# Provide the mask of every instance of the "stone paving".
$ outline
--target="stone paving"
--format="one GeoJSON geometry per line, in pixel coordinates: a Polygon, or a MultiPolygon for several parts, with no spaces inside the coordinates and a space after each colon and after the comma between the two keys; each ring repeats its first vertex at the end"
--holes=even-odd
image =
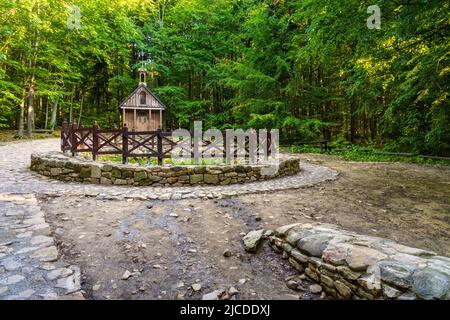
{"type": "Polygon", "coordinates": [[[321,166],[305,163],[301,164],[301,173],[295,176],[239,185],[200,187],[136,187],[104,186],[62,182],[51,180],[29,170],[31,153],[58,151],[60,139],[49,139],[4,145],[0,147],[0,299],[83,299],[80,283],[81,274],[78,266],[68,264],[59,256],[55,242],[36,197],[38,195],[65,196],[87,196],[107,200],[119,200],[127,198],[139,200],[155,199],[164,200],[174,200],[190,198],[208,199],[229,197],[245,194],[297,188],[313,185],[328,180],[336,179],[338,175],[336,171],[321,166]]]}
{"type": "Polygon", "coordinates": [[[0,147],[0,193],[37,193],[51,195],[78,195],[97,196],[102,199],[120,199],[126,198],[160,200],[176,200],[190,198],[220,198],[252,193],[293,189],[313,185],[324,181],[337,179],[338,172],[322,166],[306,163],[301,163],[301,173],[295,176],[238,185],[216,186],[181,187],[137,187],[92,185],[54,181],[29,171],[31,153],[58,151],[59,138],[39,141],[27,142],[0,147]]]}
{"type": "Polygon", "coordinates": [[[80,282],[80,269],[76,266],[67,265],[58,256],[58,251],[51,234],[50,227],[46,222],[35,196],[31,194],[16,195],[0,194],[0,299],[14,300],[35,299],[82,298],[80,282]]]}

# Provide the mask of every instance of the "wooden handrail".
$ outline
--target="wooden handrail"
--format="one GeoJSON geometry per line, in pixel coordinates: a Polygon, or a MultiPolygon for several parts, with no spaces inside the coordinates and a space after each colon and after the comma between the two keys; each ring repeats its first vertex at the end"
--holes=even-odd
{"type": "MultiPolygon", "coordinates": [[[[61,134],[61,148],[62,152],[70,151],[72,155],[76,157],[77,153],[90,152],[94,161],[97,160],[99,155],[122,155],[122,160],[125,165],[129,158],[148,157],[156,157],[159,165],[162,165],[164,159],[171,158],[170,152],[179,144],[171,139],[172,132],[163,132],[160,128],[156,131],[130,131],[126,124],[121,128],[109,129],[103,129],[96,123],[90,128],[79,125],[75,122],[70,125],[65,120],[62,125],[61,134]]],[[[267,136],[267,153],[270,154],[271,135],[267,136]]],[[[211,141],[202,141],[202,146],[209,146],[211,141]]],[[[245,138],[245,148],[248,150],[249,139],[245,138]]],[[[226,143],[226,138],[222,140],[226,143]]],[[[226,148],[222,148],[224,153],[226,148]]]]}

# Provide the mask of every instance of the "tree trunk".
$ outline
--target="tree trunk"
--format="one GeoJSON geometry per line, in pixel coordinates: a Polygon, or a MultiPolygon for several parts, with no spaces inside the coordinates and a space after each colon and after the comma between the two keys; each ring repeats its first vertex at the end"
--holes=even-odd
{"type": "Polygon", "coordinates": [[[72,123],[73,121],[73,95],[72,95],[70,103],[69,114],[69,123],[72,123]]]}
{"type": "Polygon", "coordinates": [[[161,29],[164,28],[165,11],[166,4],[164,3],[163,3],[159,5],[159,22],[161,29]]]}
{"type": "Polygon", "coordinates": [[[188,81],[188,95],[190,100],[193,100],[193,85],[192,72],[193,71],[189,70],[188,81]]]}
{"type": "Polygon", "coordinates": [[[44,129],[46,130],[48,127],[48,118],[49,104],[49,100],[48,95],[46,101],[45,117],[45,125],[44,129]]]}
{"type": "Polygon", "coordinates": [[[55,127],[57,119],[57,115],[58,105],[59,97],[56,97],[54,103],[50,125],[52,132],[55,128],[55,127]]]}
{"type": "Polygon", "coordinates": [[[30,83],[30,89],[28,95],[28,103],[27,124],[27,135],[28,137],[32,137],[33,130],[34,124],[34,109],[35,91],[34,76],[33,76],[30,83]]]}
{"type": "Polygon", "coordinates": [[[351,103],[350,114],[350,139],[351,143],[355,143],[356,141],[356,119],[354,114],[356,109],[356,104],[354,101],[351,103]]]}
{"type": "Polygon", "coordinates": [[[20,105],[20,116],[18,126],[18,132],[17,134],[18,138],[23,138],[24,134],[24,124],[25,106],[25,101],[23,98],[20,105]]]}
{"type": "Polygon", "coordinates": [[[84,97],[82,94],[80,102],[80,111],[78,120],[78,124],[81,124],[81,120],[83,109],[83,103],[84,97]]]}
{"type": "MultiPolygon", "coordinates": [[[[34,107],[35,99],[36,73],[35,75],[36,69],[38,56],[39,46],[39,31],[35,25],[33,29],[34,37],[31,43],[32,55],[29,62],[29,69],[31,73],[30,78],[29,84],[28,101],[27,128],[27,136],[31,138],[34,127],[34,107]]],[[[40,1],[37,1],[36,15],[39,17],[40,13],[40,1]]]]}
{"type": "MultiPolygon", "coordinates": [[[[313,71],[313,63],[312,58],[309,59],[308,74],[308,82],[311,89],[313,85],[313,80],[314,76],[313,71]]],[[[307,117],[311,117],[313,107],[311,102],[309,102],[308,105],[307,113],[307,117]]]]}
{"type": "Polygon", "coordinates": [[[370,127],[371,139],[374,141],[376,139],[377,135],[377,131],[376,120],[375,116],[371,116],[370,121],[370,127]]]}
{"type": "Polygon", "coordinates": [[[364,114],[362,121],[363,121],[363,132],[364,142],[366,143],[368,139],[367,136],[367,114],[365,111],[364,114]]]}

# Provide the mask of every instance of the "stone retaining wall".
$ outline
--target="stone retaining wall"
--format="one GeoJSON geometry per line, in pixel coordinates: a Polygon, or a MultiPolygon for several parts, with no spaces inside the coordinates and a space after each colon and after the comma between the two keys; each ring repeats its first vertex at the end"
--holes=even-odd
{"type": "Polygon", "coordinates": [[[205,166],[150,166],[146,167],[135,165],[125,165],[113,163],[97,162],[78,157],[70,157],[60,153],[55,152],[43,154],[32,154],[31,159],[31,169],[43,175],[57,180],[109,185],[154,186],[178,186],[201,185],[222,185],[239,184],[295,175],[300,171],[299,159],[288,159],[280,162],[278,173],[273,176],[262,175],[261,171],[265,166],[252,166],[248,165],[230,166],[223,165],[205,166]]]}
{"type": "Polygon", "coordinates": [[[331,225],[296,224],[278,228],[268,240],[271,247],[289,261],[294,268],[305,275],[308,280],[318,283],[326,294],[333,297],[347,299],[450,299],[450,258],[439,256],[429,251],[408,247],[386,239],[361,235],[339,229],[331,225]]]}

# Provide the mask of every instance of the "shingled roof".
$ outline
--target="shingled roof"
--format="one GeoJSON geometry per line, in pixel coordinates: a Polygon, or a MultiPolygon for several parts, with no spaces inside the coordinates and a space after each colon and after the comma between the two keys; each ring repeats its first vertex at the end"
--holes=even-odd
{"type": "MultiPolygon", "coordinates": [[[[125,100],[121,103],[119,108],[122,109],[127,102],[141,89],[143,89],[150,95],[159,103],[161,108],[165,110],[166,108],[165,104],[143,83],[141,83],[125,100]]],[[[134,106],[137,107],[142,107],[140,106],[134,106]]]]}

